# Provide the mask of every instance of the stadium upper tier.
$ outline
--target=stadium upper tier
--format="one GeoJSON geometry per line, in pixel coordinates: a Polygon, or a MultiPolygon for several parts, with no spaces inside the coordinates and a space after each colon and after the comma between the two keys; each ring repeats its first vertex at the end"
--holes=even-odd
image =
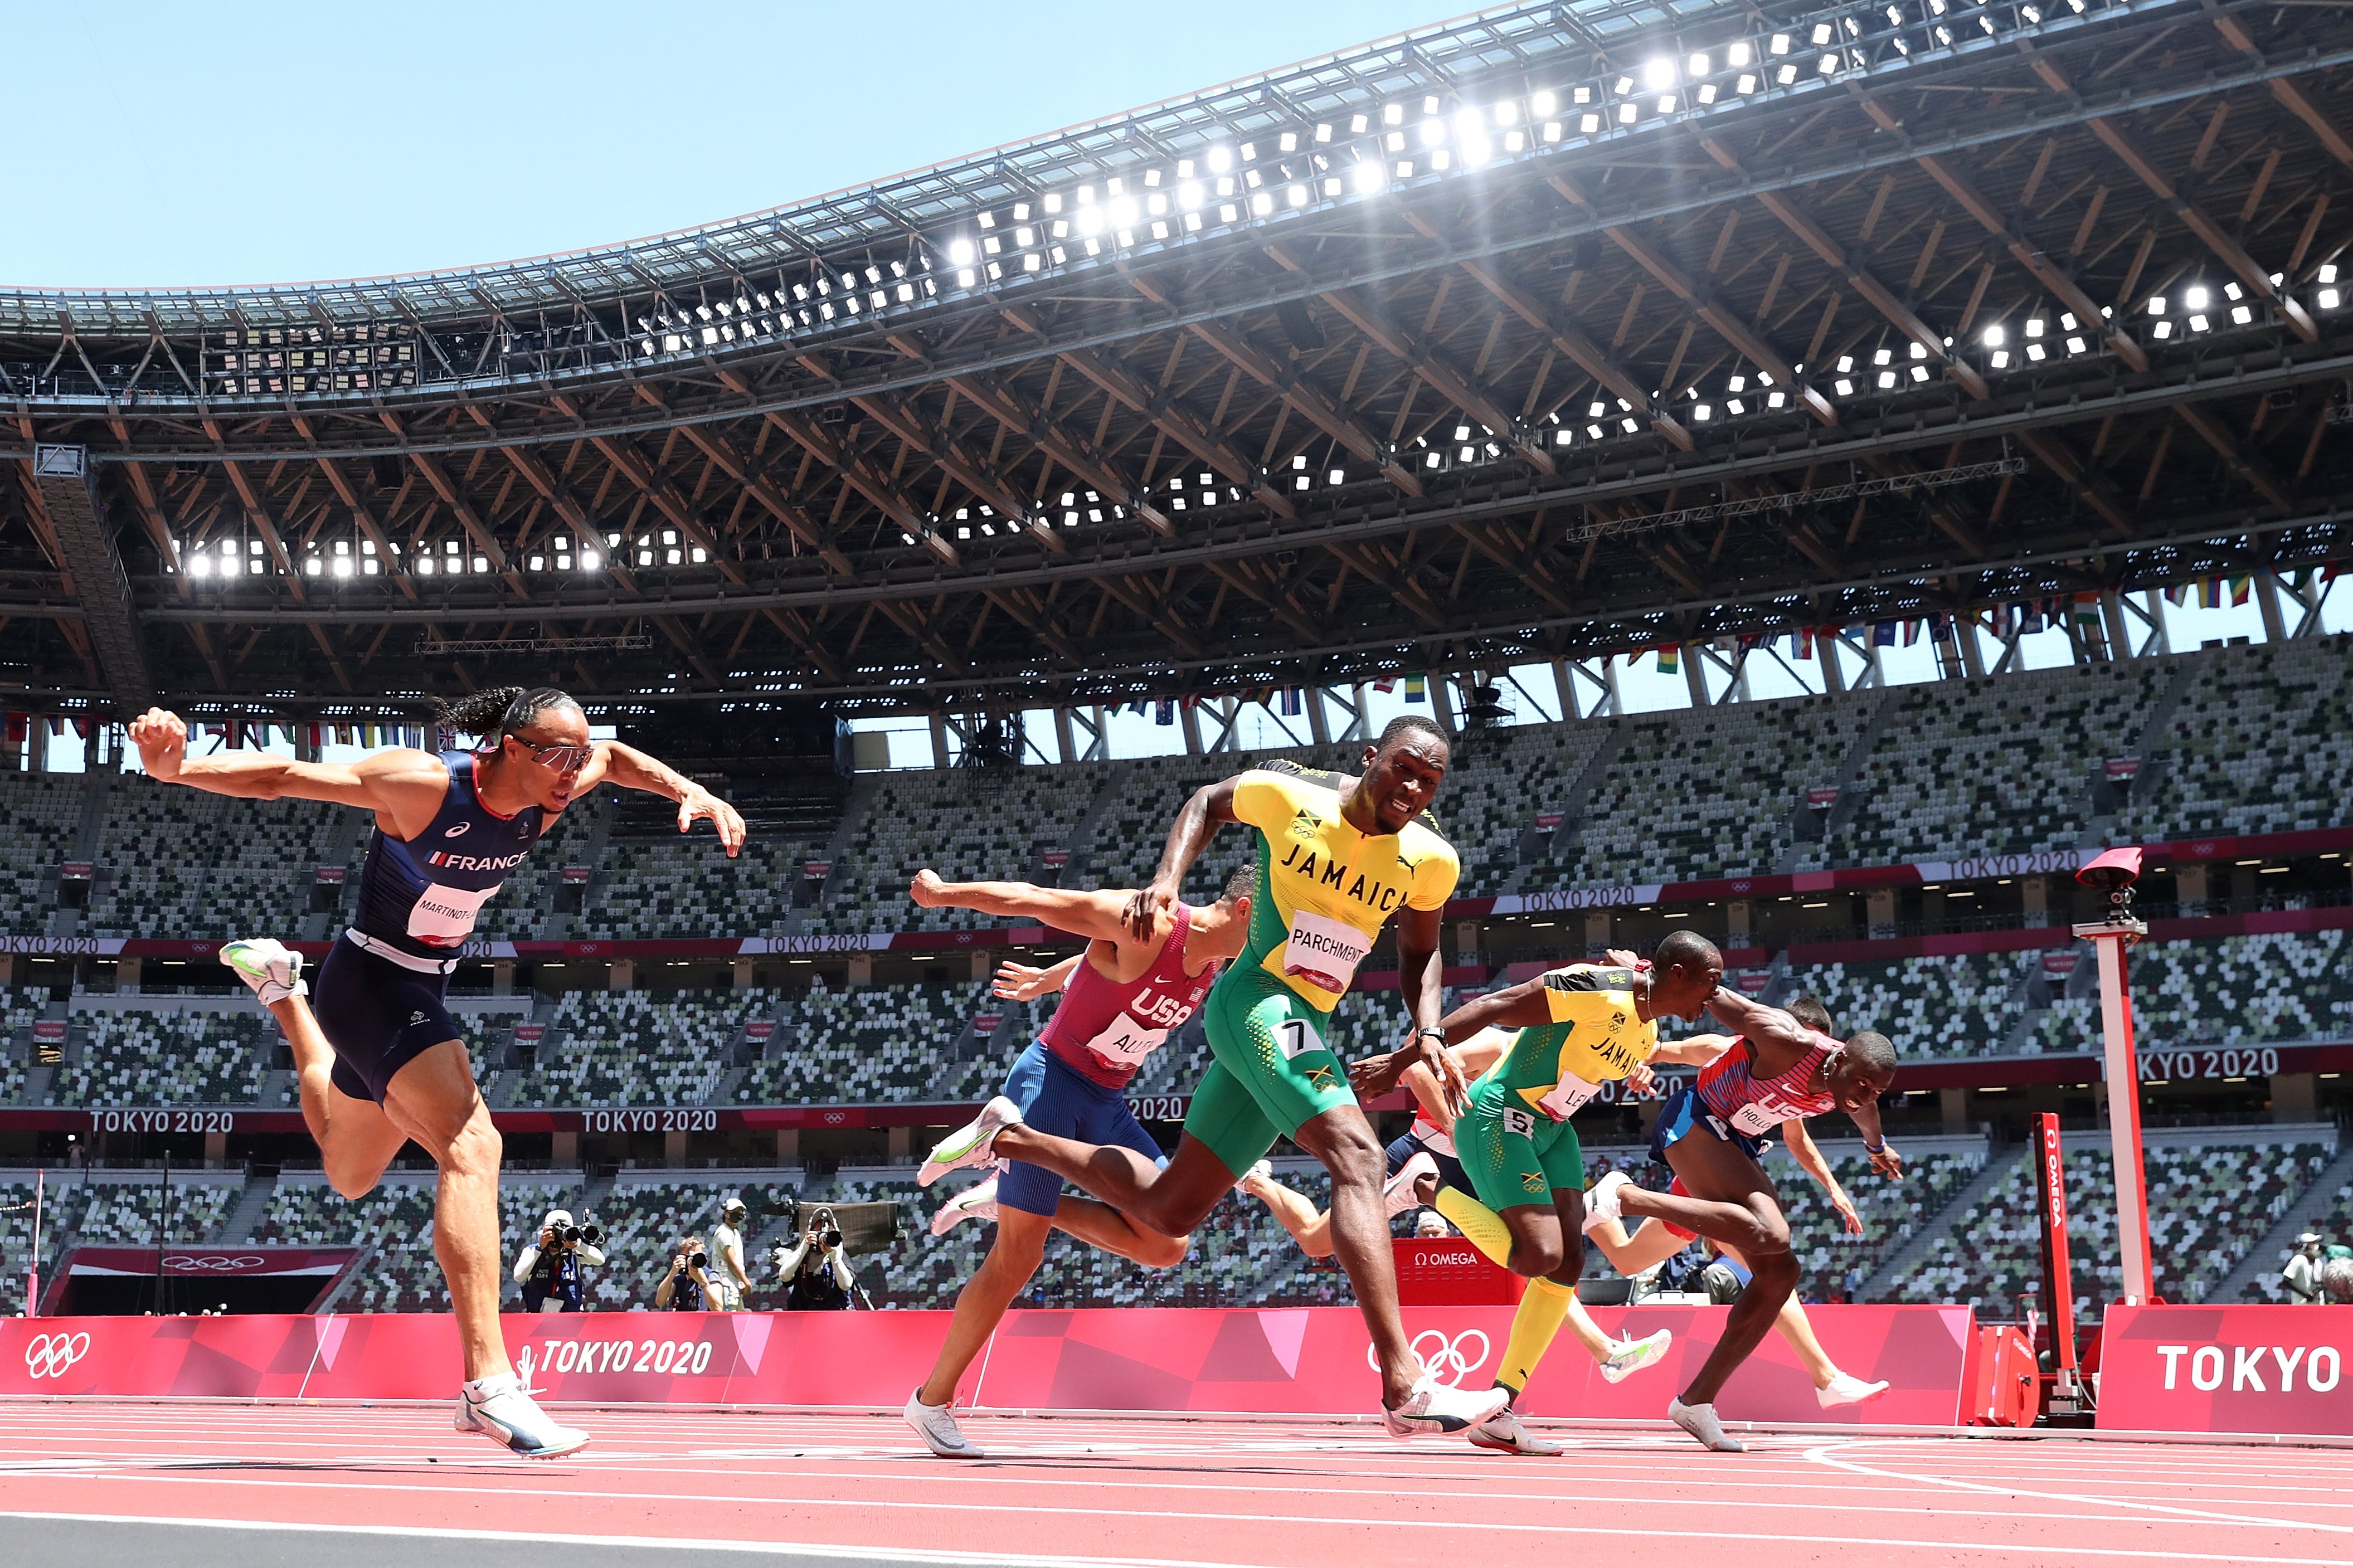
{"type": "MultiPolygon", "coordinates": [[[[1839,868],[1942,863],[2035,851],[2340,827],[2351,823],[2353,638],[2334,637],[1634,717],[1501,728],[1467,734],[1434,811],[1463,857],[1461,899],[1664,884],[1839,868]],[[2122,758],[2139,763],[2128,789],[2108,775],[2122,758]],[[1839,788],[1836,805],[1808,805],[1816,787],[1839,788]]],[[[617,823],[608,798],[578,805],[485,908],[478,934],[490,940],[712,938],[973,930],[1004,923],[958,909],[918,910],[905,896],[914,871],[929,866],[946,878],[1134,887],[1148,878],[1170,824],[1190,790],[1250,764],[1253,753],[1223,753],[1096,763],[867,774],[836,823],[755,833],[737,858],[720,854],[706,828],[681,838],[669,815],[617,823]],[[812,860],[829,868],[821,883],[804,875],[812,860]]],[[[369,823],[362,814],[316,803],[234,801],[129,775],[73,780],[0,774],[0,935],[45,935],[68,919],[75,934],[222,939],[251,929],[332,924],[319,896],[348,911],[369,823]],[[78,834],[97,845],[86,909],[60,910],[56,872],[78,834]]],[[[1245,851],[1231,831],[1214,840],[1187,889],[1206,901],[1245,851]]],[[[1361,747],[1338,744],[1282,752],[1317,765],[1351,766],[1361,747]]],[[[764,784],[719,785],[757,813],[764,784]]]]}
{"type": "Polygon", "coordinates": [[[427,701],[507,677],[561,678],[608,712],[830,702],[849,710],[984,710],[1504,664],[2162,586],[2216,573],[2284,572],[2328,559],[2353,452],[2318,438],[2353,353],[2328,202],[2353,19],[2331,5],[2205,10],[2185,0],[1658,6],[1599,0],[1501,10],[813,202],[577,255],[429,276],[254,289],[0,292],[0,394],[17,412],[0,455],[28,466],[0,495],[0,679],[80,710],[121,710],[159,694],[221,714],[423,718],[427,701]]]}

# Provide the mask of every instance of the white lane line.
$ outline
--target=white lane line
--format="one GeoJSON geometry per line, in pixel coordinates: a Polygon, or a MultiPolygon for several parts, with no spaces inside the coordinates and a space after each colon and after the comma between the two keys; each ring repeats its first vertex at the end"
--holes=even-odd
{"type": "Polygon", "coordinates": [[[2010,1482],[1983,1482],[1954,1477],[1886,1469],[1842,1458],[1838,1449],[1873,1446],[1866,1442],[1817,1447],[1808,1452],[1808,1458],[1830,1468],[1925,1488],[1941,1488],[2008,1498],[2026,1498],[2097,1507],[2122,1508],[2207,1523],[2264,1527],[2284,1531],[2353,1535],[2353,1526],[2216,1511],[2212,1509],[2139,1501],[2106,1495],[2040,1490],[2010,1482]]]}
{"type": "MultiPolygon", "coordinates": [[[[1514,1523],[1449,1520],[1338,1518],[1319,1514],[1271,1521],[1260,1514],[1223,1514],[1120,1509],[1120,1518],[1197,1524],[1244,1524],[1262,1529],[1271,1523],[1356,1528],[1622,1539],[1656,1542],[1656,1528],[1514,1523]]],[[[2047,1542],[2012,1543],[1900,1539],[1882,1537],[1683,1530],[1683,1539],[1720,1541],[1751,1549],[1778,1542],[1884,1552],[1890,1549],[2048,1560],[2052,1550],[2047,1542]]],[[[281,1520],[267,1527],[286,1531],[344,1529],[381,1535],[432,1535],[465,1539],[576,1541],[603,1544],[635,1544],[639,1538],[618,1536],[545,1536],[533,1532],[470,1531],[385,1526],[312,1525],[281,1520]]],[[[2068,1556],[2141,1562],[2214,1563],[2243,1568],[2250,1559],[2244,1551],[2226,1554],[2070,1545],[2068,1556]]],[[[1151,1563],[1155,1568],[1196,1568],[1162,1560],[1040,1558],[1020,1549],[1002,1553],[934,1554],[941,1563],[1008,1562],[1080,1565],[1151,1563]]],[[[1014,1507],[989,1509],[990,1515],[1074,1517],[1101,1521],[1103,1510],[1014,1507]]],[[[2288,1557],[2267,1553],[2261,1560],[2270,1568],[2343,1568],[2339,1559],[2288,1557]]],[[[0,1512],[0,1518],[89,1519],[148,1523],[138,1516],[0,1512]]],[[[616,1500],[679,1500],[702,1504],[733,1500],[659,1494],[589,1494],[616,1500]]],[[[818,1548],[819,1554],[889,1555],[897,1550],[871,1544],[859,1548],[818,1548]]],[[[969,1511],[955,1505],[894,1502],[884,1506],[908,1511],[969,1511]]],[[[805,1548],[723,1542],[723,1549],[789,1553],[805,1548]]],[[[185,1521],[228,1529],[264,1528],[252,1521],[185,1521]]],[[[713,1543],[699,1537],[686,1545],[708,1551],[713,1543]]],[[[822,1505],[827,1500],[799,1500],[798,1506],[822,1505]]],[[[878,1507],[871,1501],[840,1506],[878,1507]]]]}
{"type": "Polygon", "coordinates": [[[80,1523],[97,1522],[237,1531],[301,1532],[312,1531],[401,1539],[494,1542],[505,1547],[522,1542],[579,1546],[616,1546],[707,1552],[730,1552],[822,1562],[867,1561],[879,1557],[945,1564],[997,1564],[1015,1563],[1044,1568],[1251,1568],[1231,1561],[1121,1557],[1039,1556],[1029,1553],[966,1552],[929,1548],[880,1548],[867,1544],[816,1544],[754,1542],[669,1536],[631,1536],[420,1527],[53,1512],[0,1511],[0,1519],[80,1523]]]}
{"type": "MultiPolygon", "coordinates": [[[[842,1508],[875,1512],[954,1513],[992,1517],[1012,1515],[1102,1520],[1102,1505],[973,1504],[870,1498],[744,1498],[702,1492],[615,1491],[521,1486],[498,1489],[502,1500],[537,1494],[552,1500],[638,1503],[652,1501],[782,1509],[842,1508]]],[[[1122,1506],[1115,1510],[1120,1518],[1270,1525],[1389,1528],[1477,1532],[1482,1531],[1655,1540],[1660,1526],[1501,1523],[1474,1518],[1429,1519],[1295,1514],[1206,1512],[1177,1509],[1149,1510],[1122,1506]]],[[[74,1478],[334,1492],[424,1493],[455,1501],[468,1495],[447,1487],[380,1482],[351,1482],[153,1473],[74,1478]]],[[[1754,1530],[1713,1531],[1676,1526],[1680,1536],[1757,1544],[1775,1542],[1863,1547],[1883,1544],[1996,1552],[2051,1552],[2047,1542],[2014,1546],[1992,1542],[1890,1541],[1878,1536],[1835,1536],[1754,1530]]],[[[2070,1546],[2076,1555],[2243,1563],[2247,1555],[2070,1546]]],[[[2156,1523],[2137,1515],[2107,1520],[2086,1516],[2021,1516],[2008,1510],[1991,1510],[1983,1517],[2001,1521],[2156,1523]]],[[[2266,1563],[2343,1563],[2327,1559],[2305,1560],[2266,1555],[2266,1563]]],[[[1916,1518],[1927,1510],[1917,1508],[1858,1509],[1854,1510],[1896,1513],[1916,1518]]],[[[1547,1492],[1527,1500],[1557,1504],[1559,1493],[1547,1492]]],[[[1788,1505],[1800,1511],[1823,1511],[1834,1505],[1788,1505]]],[[[1456,1499],[1466,1503],[1489,1500],[1482,1497],[1456,1499]]],[[[1948,1510],[1941,1518],[1970,1517],[1948,1510]]]]}

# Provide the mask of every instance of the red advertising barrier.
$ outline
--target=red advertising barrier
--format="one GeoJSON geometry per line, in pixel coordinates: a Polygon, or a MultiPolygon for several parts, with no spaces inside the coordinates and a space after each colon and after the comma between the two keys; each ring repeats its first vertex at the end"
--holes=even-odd
{"type": "Polygon", "coordinates": [[[1399,1303],[1416,1307],[1515,1305],[1525,1292],[1525,1279],[1495,1264],[1463,1237],[1430,1238],[1416,1237],[1392,1239],[1399,1303]]]}
{"type": "Polygon", "coordinates": [[[2353,1436],[2353,1384],[2346,1382],[2347,1363],[2353,1358],[2353,1307],[2246,1305],[2111,1307],[2106,1311],[2102,1337],[2097,1418],[2099,1427],[2115,1430],[2353,1436]]]}
{"type": "MultiPolygon", "coordinates": [[[[1352,1308],[1037,1310],[1011,1313],[964,1386],[975,1402],[1001,1408],[1365,1414],[1377,1407],[1377,1383],[1362,1320],[1352,1308]]],[[[655,1312],[506,1318],[508,1349],[533,1388],[549,1399],[608,1403],[840,1405],[895,1409],[928,1373],[948,1321],[946,1312],[691,1314],[655,1312]]],[[[444,1313],[383,1316],[19,1319],[0,1321],[0,1395],[190,1396],[351,1399],[452,1398],[459,1363],[453,1323],[444,1313]]],[[[1786,1344],[1774,1335],[1729,1383],[1718,1405],[1728,1418],[1834,1424],[1873,1422],[1954,1425],[1960,1419],[1967,1345],[1975,1331],[1968,1308],[1821,1306],[1810,1312],[1824,1347],[1847,1372],[1894,1385],[1873,1405],[1824,1413],[1786,1344]]],[[[1531,1414],[1661,1419],[1667,1400],[1715,1344],[1728,1309],[1709,1307],[1595,1308],[1605,1331],[1676,1332],[1663,1364],[1614,1386],[1566,1339],[1538,1371],[1521,1404],[1531,1414]]],[[[1504,1352],[1513,1313],[1508,1307],[1407,1308],[1406,1323],[1424,1361],[1457,1386],[1485,1387],[1504,1352]]]]}

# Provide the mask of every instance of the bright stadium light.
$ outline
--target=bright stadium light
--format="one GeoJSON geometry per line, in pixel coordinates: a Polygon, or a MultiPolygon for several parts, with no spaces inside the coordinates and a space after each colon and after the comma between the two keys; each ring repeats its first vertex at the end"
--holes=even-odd
{"type": "Polygon", "coordinates": [[[1660,58],[1646,62],[1642,68],[1642,79],[1645,87],[1652,91],[1662,91],[1673,87],[1677,82],[1676,66],[1671,58],[1660,58]]]}

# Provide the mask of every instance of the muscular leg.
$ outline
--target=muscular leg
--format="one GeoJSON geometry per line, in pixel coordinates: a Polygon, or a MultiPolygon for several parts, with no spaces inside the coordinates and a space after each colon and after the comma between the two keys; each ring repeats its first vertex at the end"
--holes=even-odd
{"type": "Polygon", "coordinates": [[[1306,1196],[1268,1177],[1247,1177],[1243,1189],[1260,1199],[1311,1259],[1331,1256],[1333,1249],[1330,1215],[1315,1207],[1306,1196]]]}
{"type": "Polygon", "coordinates": [[[1322,1162],[1335,1183],[1329,1219],[1335,1250],[1368,1328],[1382,1374],[1384,1405],[1393,1407],[1406,1402],[1423,1371],[1405,1332],[1398,1302],[1394,1260],[1384,1199],[1385,1152],[1360,1108],[1351,1101],[1316,1115],[1297,1128],[1293,1141],[1322,1162]]]}
{"type": "MultiPolygon", "coordinates": [[[[1117,1210],[1096,1200],[1065,1195],[1059,1200],[1050,1226],[1092,1247],[1154,1268],[1172,1268],[1183,1259],[1189,1247],[1189,1236],[1170,1237],[1136,1225],[1117,1210]]],[[[999,1207],[999,1243],[1003,1241],[1005,1221],[1008,1215],[1035,1218],[1018,1210],[999,1207]]]]}
{"type": "Polygon", "coordinates": [[[335,1056],[303,995],[285,997],[269,1006],[289,1043],[296,1066],[299,1099],[305,1122],[321,1152],[322,1169],[331,1185],[346,1199],[357,1199],[372,1190],[408,1137],[374,1102],[347,1096],[331,1082],[335,1056]]]}
{"type": "Polygon", "coordinates": [[[1760,1342],[1795,1288],[1799,1271],[1775,1189],[1757,1163],[1738,1147],[1696,1131],[1668,1148],[1668,1161],[1694,1197],[1652,1193],[1630,1184],[1620,1190],[1622,1211],[1652,1218],[1665,1218],[1741,1252],[1752,1270],[1751,1283],[1732,1307],[1722,1338],[1681,1396],[1685,1405],[1712,1405],[1725,1381],[1760,1342]]]}
{"type": "MultiPolygon", "coordinates": [[[[1829,1357],[1811,1330],[1810,1322],[1794,1289],[1783,1302],[1776,1320],[1775,1328],[1791,1347],[1818,1389],[1827,1387],[1839,1373],[1839,1368],[1829,1357]]],[[[1748,1260],[1733,1247],[1718,1244],[1724,1252],[1744,1267],[1749,1267],[1748,1260]]]]}
{"type": "Polygon", "coordinates": [[[390,1123],[433,1158],[439,1169],[435,1221],[435,1251],[448,1286],[470,1381],[511,1371],[497,1317],[501,1272],[497,1192],[502,1145],[470,1074],[466,1047],[454,1038],[434,1046],[399,1068],[389,1084],[382,1113],[390,1123]]]}
{"type": "Polygon", "coordinates": [[[1121,1212],[1132,1222],[1171,1237],[1188,1236],[1232,1187],[1236,1177],[1207,1146],[1187,1132],[1164,1170],[1135,1151],[1118,1145],[1094,1145],[1042,1133],[1024,1124],[1015,1124],[996,1134],[994,1152],[997,1156],[1041,1166],[1121,1212]]]}
{"type": "Polygon", "coordinates": [[[958,1295],[947,1336],[932,1373],[917,1394],[923,1403],[938,1408],[952,1402],[959,1381],[989,1339],[1009,1306],[1040,1265],[1047,1234],[1060,1219],[1060,1210],[1053,1219],[1011,1208],[999,1208],[996,1237],[988,1254],[958,1295]]]}

